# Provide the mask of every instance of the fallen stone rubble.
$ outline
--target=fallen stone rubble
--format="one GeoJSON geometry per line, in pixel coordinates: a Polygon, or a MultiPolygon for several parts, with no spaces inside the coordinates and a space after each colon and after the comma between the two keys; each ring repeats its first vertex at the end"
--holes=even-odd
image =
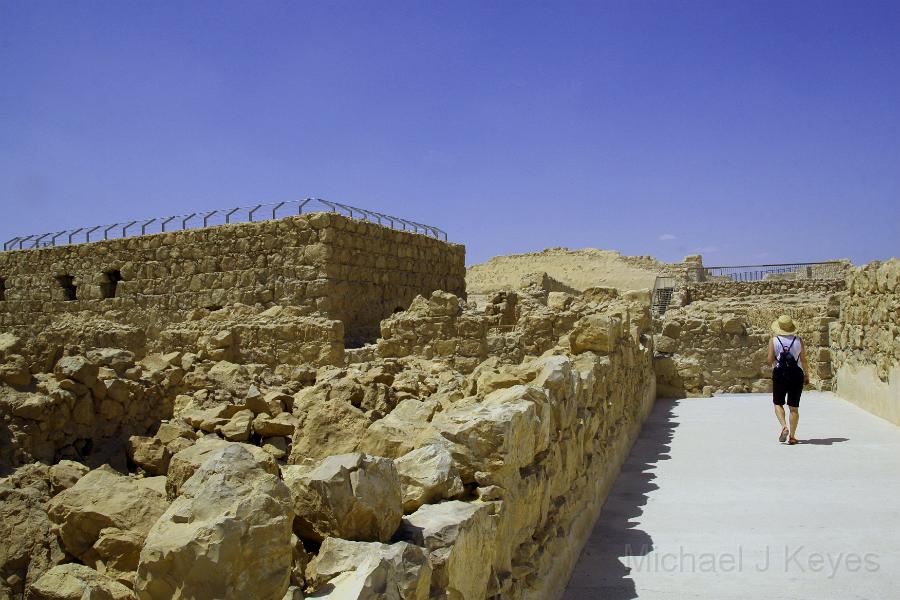
{"type": "Polygon", "coordinates": [[[437,292],[384,321],[380,341],[344,361],[267,364],[241,360],[252,353],[231,350],[225,333],[200,352],[175,351],[141,357],[117,348],[92,348],[59,358],[47,372],[33,372],[15,337],[3,335],[0,419],[4,440],[0,463],[0,533],[12,542],[0,549],[0,597],[38,599],[112,598],[121,599],[221,598],[275,600],[304,598],[549,598],[560,592],[588,531],[574,526],[595,515],[654,397],[648,293],[607,294],[601,298],[540,290],[497,293],[482,307],[467,304],[451,294],[437,292]]]}

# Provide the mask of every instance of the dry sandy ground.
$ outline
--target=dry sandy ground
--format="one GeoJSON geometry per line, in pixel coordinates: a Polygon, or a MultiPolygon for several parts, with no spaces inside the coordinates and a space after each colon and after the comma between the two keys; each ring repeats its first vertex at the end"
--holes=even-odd
{"type": "Polygon", "coordinates": [[[540,252],[499,256],[469,268],[466,277],[467,291],[476,295],[508,288],[516,288],[523,275],[545,272],[555,279],[579,291],[596,286],[614,287],[622,290],[652,288],[659,271],[651,269],[654,264],[661,268],[665,267],[665,263],[659,263],[648,257],[629,259],[614,251],[592,249],[569,250],[562,248],[551,248],[540,252]],[[632,263],[642,261],[648,267],[642,268],[632,263]]]}

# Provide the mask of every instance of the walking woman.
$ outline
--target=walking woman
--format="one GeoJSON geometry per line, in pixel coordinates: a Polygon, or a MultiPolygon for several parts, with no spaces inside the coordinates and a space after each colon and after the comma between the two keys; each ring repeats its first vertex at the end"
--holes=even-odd
{"type": "Polygon", "coordinates": [[[778,440],[793,445],[799,443],[795,437],[799,418],[799,402],[804,384],[809,384],[808,368],[805,350],[801,339],[797,334],[797,328],[790,316],[782,315],[772,323],[773,338],[768,347],[768,362],[773,366],[773,398],[775,413],[782,428],[778,440]],[[786,398],[790,413],[790,425],[786,424],[784,407],[786,398]]]}

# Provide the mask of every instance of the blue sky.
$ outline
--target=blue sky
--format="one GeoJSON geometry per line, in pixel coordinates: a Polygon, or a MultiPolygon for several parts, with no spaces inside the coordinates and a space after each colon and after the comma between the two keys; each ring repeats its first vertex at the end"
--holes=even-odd
{"type": "Polygon", "coordinates": [[[701,251],[708,265],[804,261],[846,257],[857,263],[900,255],[900,2],[767,2],[634,1],[620,2],[86,2],[0,1],[0,237],[315,195],[439,225],[467,247],[470,264],[496,255],[554,246],[595,247],[674,260],[701,251]]]}

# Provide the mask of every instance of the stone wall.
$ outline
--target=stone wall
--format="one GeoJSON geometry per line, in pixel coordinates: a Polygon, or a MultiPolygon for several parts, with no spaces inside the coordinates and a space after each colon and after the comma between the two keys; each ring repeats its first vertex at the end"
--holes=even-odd
{"type": "Polygon", "coordinates": [[[801,280],[768,280],[748,282],[728,281],[723,281],[689,284],[686,288],[686,294],[689,302],[706,300],[710,301],[723,298],[735,298],[777,294],[787,296],[796,294],[801,296],[805,294],[834,294],[846,289],[846,283],[843,279],[821,280],[799,279],[801,280]]]}
{"type": "Polygon", "coordinates": [[[831,325],[831,351],[835,372],[835,390],[842,397],[896,424],[900,424],[900,260],[895,258],[883,263],[875,262],[853,271],[848,277],[848,292],[840,301],[840,320],[831,325]]]}
{"type": "Polygon", "coordinates": [[[772,336],[770,325],[781,314],[789,314],[798,325],[799,334],[804,342],[809,366],[811,387],[821,390],[830,390],[832,386],[832,372],[829,333],[829,326],[837,318],[839,295],[808,293],[804,295],[754,295],[750,297],[726,297],[711,301],[700,301],[676,308],[670,308],[658,323],[659,333],[655,337],[656,365],[659,393],[666,397],[709,395],[716,392],[738,393],[771,391],[771,366],[767,364],[767,348],[772,336]]]}
{"type": "MultiPolygon", "coordinates": [[[[398,309],[405,309],[416,295],[441,288],[463,296],[465,289],[464,248],[422,235],[391,229],[329,213],[315,213],[271,221],[230,225],[68,246],[0,253],[0,279],[4,284],[0,303],[0,328],[29,341],[65,315],[99,316],[122,327],[140,328],[145,339],[154,339],[165,326],[189,320],[195,309],[216,310],[230,304],[291,306],[343,322],[346,340],[352,344],[376,339],[380,320],[398,309]]],[[[146,348],[129,348],[140,355],[146,348]]]]}
{"type": "Polygon", "coordinates": [[[501,293],[479,312],[449,293],[436,292],[386,320],[383,328],[393,336],[415,331],[414,343],[400,346],[403,356],[377,356],[384,343],[372,347],[373,360],[344,367],[250,364],[278,334],[277,327],[259,329],[259,339],[242,348],[240,327],[292,318],[290,307],[259,309],[237,305],[203,314],[167,331],[163,342],[201,346],[199,354],[175,351],[137,359],[127,351],[80,346],[85,356],[64,356],[47,374],[16,370],[20,341],[7,333],[0,337],[0,363],[11,368],[0,383],[0,474],[0,509],[19,514],[27,507],[31,538],[15,535],[18,522],[0,521],[0,534],[15,540],[12,549],[0,558],[0,595],[19,597],[84,577],[121,593],[116,597],[171,598],[175,587],[197,598],[211,581],[230,576],[265,599],[279,600],[304,594],[325,598],[367,598],[358,591],[388,585],[404,591],[405,598],[559,598],[605,498],[655,398],[648,294],[595,290],[586,298],[551,291],[544,304],[527,294],[501,293]],[[480,339],[479,355],[457,362],[432,352],[446,338],[458,352],[463,339],[480,339]],[[287,502],[269,503],[263,490],[239,482],[257,480],[266,472],[287,502]],[[220,513],[235,522],[230,530],[256,532],[254,537],[209,537],[206,532],[221,526],[220,513]],[[221,556],[201,565],[202,576],[177,570],[193,552],[221,556]],[[278,555],[278,577],[267,577],[251,560],[261,555],[278,555]],[[211,471],[235,473],[224,478],[238,488],[202,490],[211,471]],[[274,518],[293,525],[270,539],[271,528],[252,525],[274,518]],[[135,515],[120,507],[149,499],[159,506],[135,515]],[[179,515],[194,501],[198,504],[189,523],[179,515]],[[479,323],[478,334],[461,333],[465,323],[479,323]],[[98,519],[111,525],[99,533],[89,526],[98,519]],[[490,342],[504,330],[511,346],[490,342]],[[229,510],[235,502],[254,509],[229,510]]]}

